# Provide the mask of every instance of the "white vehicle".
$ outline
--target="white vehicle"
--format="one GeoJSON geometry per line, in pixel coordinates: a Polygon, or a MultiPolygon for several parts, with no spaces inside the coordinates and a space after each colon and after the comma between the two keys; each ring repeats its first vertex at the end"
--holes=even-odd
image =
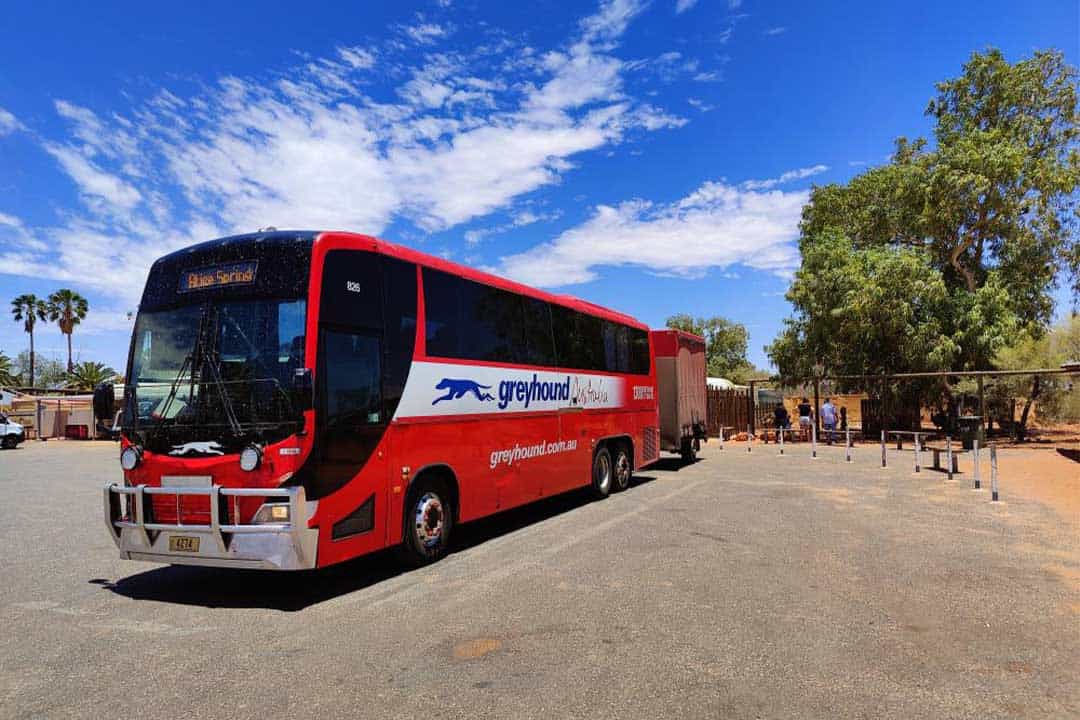
{"type": "Polygon", "coordinates": [[[4,449],[12,449],[25,440],[25,431],[22,425],[13,421],[8,418],[4,414],[0,413],[0,446],[4,449]]]}

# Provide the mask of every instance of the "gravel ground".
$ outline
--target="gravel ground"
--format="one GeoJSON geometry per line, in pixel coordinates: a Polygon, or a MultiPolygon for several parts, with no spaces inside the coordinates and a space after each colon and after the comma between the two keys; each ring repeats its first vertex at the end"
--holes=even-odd
{"type": "Polygon", "coordinates": [[[0,486],[8,507],[0,516],[0,583],[0,717],[346,717],[725,718],[1063,718],[1080,716],[1080,545],[1074,527],[1048,507],[1019,497],[993,504],[962,475],[950,483],[937,473],[879,468],[877,452],[863,449],[849,466],[837,448],[824,448],[814,463],[800,447],[779,459],[773,447],[707,446],[703,461],[681,469],[673,459],[645,471],[630,490],[599,503],[574,493],[459,528],[455,552],[437,566],[404,573],[382,554],[326,571],[295,575],[160,566],[119,560],[102,524],[101,485],[119,475],[114,444],[34,441],[0,456],[0,486]]]}

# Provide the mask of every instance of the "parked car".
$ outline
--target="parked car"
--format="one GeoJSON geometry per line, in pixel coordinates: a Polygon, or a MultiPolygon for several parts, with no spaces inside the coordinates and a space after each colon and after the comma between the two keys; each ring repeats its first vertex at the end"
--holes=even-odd
{"type": "Polygon", "coordinates": [[[22,425],[11,420],[5,415],[0,412],[0,446],[4,449],[12,449],[25,440],[25,430],[22,425]]]}

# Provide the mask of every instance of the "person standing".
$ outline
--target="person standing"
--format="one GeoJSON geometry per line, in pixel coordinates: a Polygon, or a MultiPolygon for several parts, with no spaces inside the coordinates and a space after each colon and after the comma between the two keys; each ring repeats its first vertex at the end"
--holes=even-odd
{"type": "Polygon", "coordinates": [[[803,441],[808,440],[812,423],[811,414],[812,416],[812,407],[807,397],[803,397],[797,408],[799,415],[800,436],[803,441]]]}
{"type": "Polygon", "coordinates": [[[774,410],[774,422],[777,433],[776,440],[780,443],[780,434],[790,426],[789,414],[782,401],[776,403],[774,410]]]}
{"type": "Polygon", "coordinates": [[[834,433],[836,428],[837,416],[837,412],[836,408],[831,402],[831,398],[826,398],[825,402],[821,409],[821,416],[823,427],[827,434],[827,443],[832,446],[834,433]]]}

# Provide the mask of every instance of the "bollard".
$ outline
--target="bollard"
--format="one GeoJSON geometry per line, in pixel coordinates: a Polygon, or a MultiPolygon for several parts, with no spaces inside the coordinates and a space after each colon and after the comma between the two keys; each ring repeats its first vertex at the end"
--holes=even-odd
{"type": "Polygon", "coordinates": [[[721,424],[720,429],[719,439],[720,443],[719,450],[723,451],[724,449],[725,429],[721,424]]]}
{"type": "Polygon", "coordinates": [[[915,458],[914,473],[921,473],[921,467],[920,440],[919,433],[914,433],[914,456],[915,458]]]}
{"type": "Polygon", "coordinates": [[[881,464],[882,468],[887,468],[886,451],[886,434],[883,429],[881,432],[881,464]]]}
{"type": "Polygon", "coordinates": [[[812,459],[817,459],[816,446],[816,423],[811,423],[811,439],[812,459]]]}
{"type": "Polygon", "coordinates": [[[752,443],[751,428],[749,424],[747,426],[747,451],[748,453],[752,452],[752,443]]]}
{"type": "Polygon", "coordinates": [[[846,428],[846,462],[852,462],[852,456],[851,451],[852,447],[851,442],[851,433],[850,428],[846,428]]]}
{"type": "Polygon", "coordinates": [[[996,453],[996,443],[991,443],[990,448],[991,487],[992,501],[999,501],[998,487],[997,458],[996,453]]]}
{"type": "Polygon", "coordinates": [[[779,455],[784,456],[784,428],[779,428],[777,431],[778,435],[779,455]]]}
{"type": "Polygon", "coordinates": [[[954,470],[953,465],[953,456],[951,442],[951,436],[946,436],[946,450],[947,472],[947,480],[953,480],[953,474],[954,470]]]}
{"type": "Polygon", "coordinates": [[[973,449],[974,469],[974,489],[978,490],[981,489],[980,472],[980,445],[977,436],[974,441],[973,449]]]}

